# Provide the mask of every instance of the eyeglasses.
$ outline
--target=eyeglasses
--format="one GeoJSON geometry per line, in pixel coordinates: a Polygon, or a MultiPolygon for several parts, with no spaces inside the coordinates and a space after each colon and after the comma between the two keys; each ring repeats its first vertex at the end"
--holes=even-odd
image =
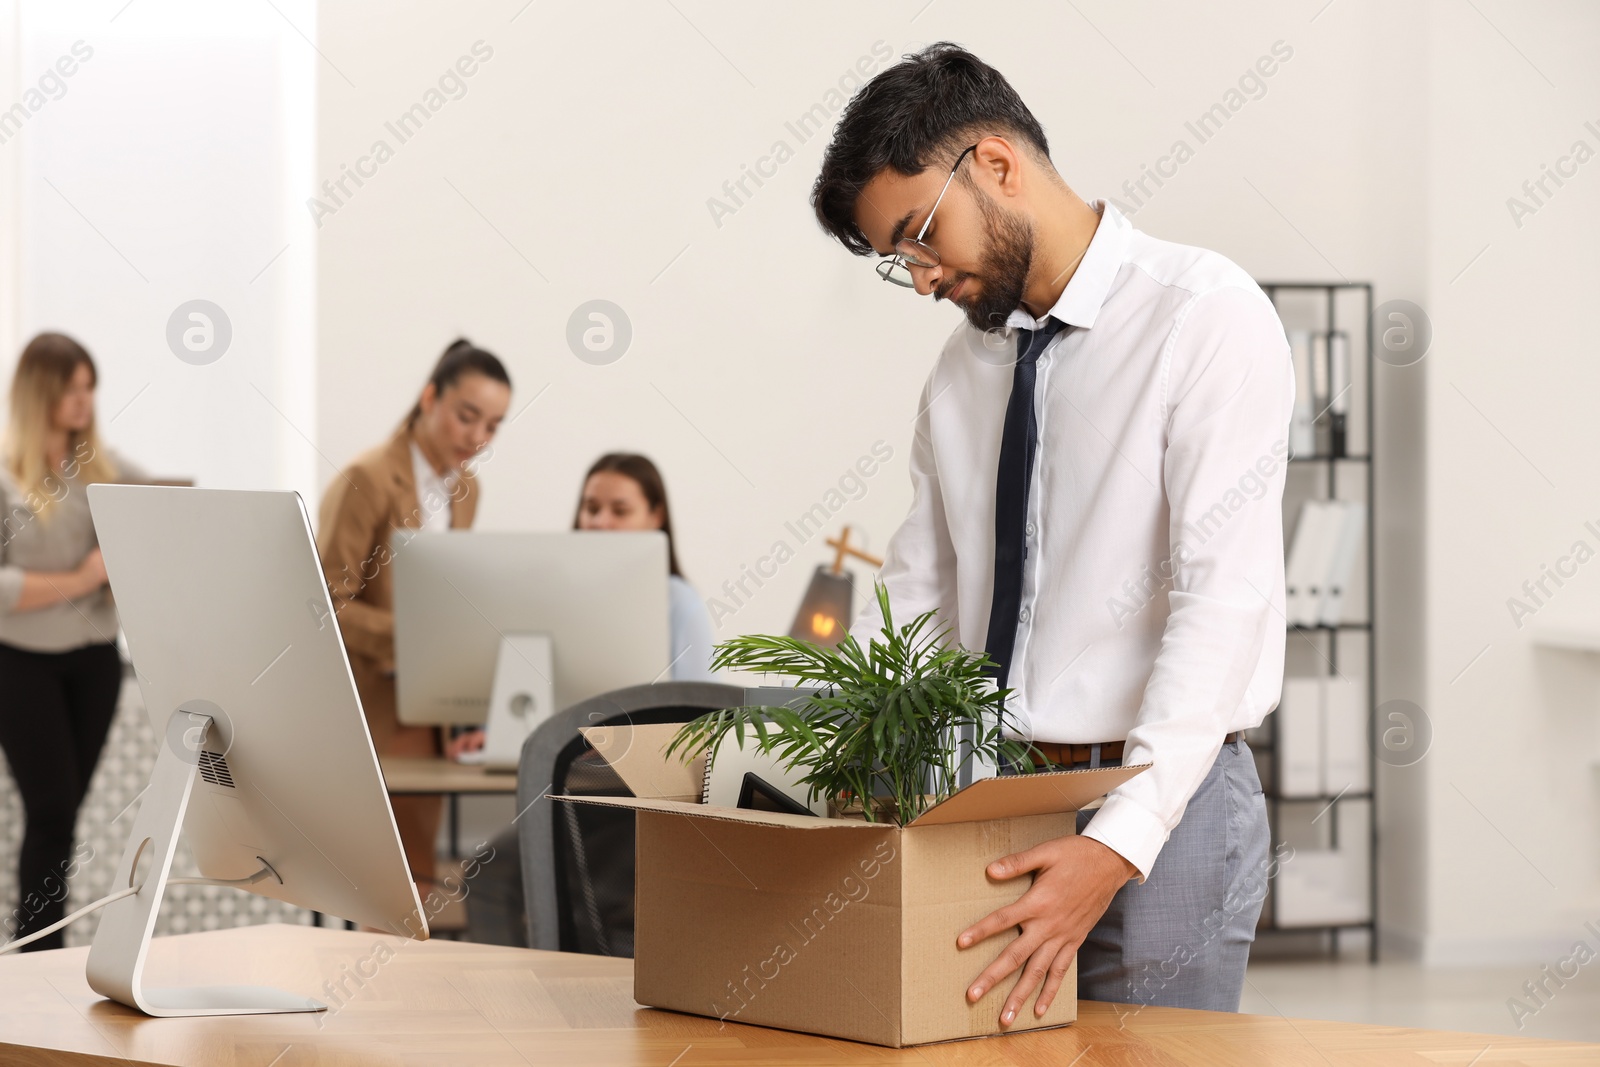
{"type": "Polygon", "coordinates": [[[876,266],[876,272],[881,279],[903,287],[915,287],[915,281],[909,269],[910,265],[929,269],[941,263],[939,253],[923,241],[936,211],[962,162],[978,146],[974,144],[965,149],[957,158],[941,191],[916,237],[903,237],[894,244],[895,255],[883,258],[876,266]]]}

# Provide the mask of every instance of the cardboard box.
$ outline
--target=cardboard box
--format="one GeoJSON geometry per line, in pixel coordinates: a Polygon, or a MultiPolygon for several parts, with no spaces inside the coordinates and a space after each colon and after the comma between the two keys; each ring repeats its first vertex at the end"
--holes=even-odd
{"type": "MultiPolygon", "coordinates": [[[[978,780],[906,826],[712,806],[699,803],[704,761],[686,765],[663,751],[677,725],[587,728],[583,733],[635,794],[634,798],[558,797],[554,799],[632,808],[638,811],[634,997],[642,1005],[895,1047],[999,1033],[998,1016],[1015,979],[1004,981],[973,1006],[964,991],[1016,933],[1001,934],[964,951],[954,943],[961,930],[1022,895],[1025,880],[991,883],[983,871],[988,862],[1075,831],[1075,812],[1141,771],[1145,766],[1045,773],[978,780]]],[[[1045,1017],[1035,1018],[1031,1002],[1007,1032],[1068,1024],[1076,1018],[1076,964],[1045,1017]]]]}

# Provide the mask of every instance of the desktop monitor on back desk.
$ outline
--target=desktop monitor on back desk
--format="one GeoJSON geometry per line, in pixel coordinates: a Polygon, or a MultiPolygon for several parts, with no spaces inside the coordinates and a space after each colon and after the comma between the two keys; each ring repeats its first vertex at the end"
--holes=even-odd
{"type": "Polygon", "coordinates": [[[671,667],[666,535],[656,531],[458,532],[416,533],[392,549],[398,718],[402,723],[421,725],[483,724],[501,648],[518,635],[548,634],[553,672],[554,707],[542,709],[542,717],[595,695],[664,678],[671,667]]]}

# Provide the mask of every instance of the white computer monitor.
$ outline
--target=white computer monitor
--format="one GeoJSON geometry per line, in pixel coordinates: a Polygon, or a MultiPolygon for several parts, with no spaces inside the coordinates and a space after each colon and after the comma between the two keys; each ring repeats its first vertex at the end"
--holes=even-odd
{"type": "Polygon", "coordinates": [[[408,937],[427,937],[426,917],[408,868],[303,505],[298,494],[99,484],[88,487],[88,498],[132,662],[161,748],[113,886],[143,884],[138,894],[106,906],[88,960],[89,983],[98,993],[156,1016],[319,1010],[325,1006],[304,995],[258,987],[147,988],[140,979],[180,827],[203,877],[238,881],[252,892],[408,937]]]}
{"type": "Polygon", "coordinates": [[[417,532],[392,547],[398,718],[403,724],[484,724],[500,650],[509,635],[546,633],[551,641],[555,711],[617,688],[661,680],[670,668],[667,538],[657,531],[482,532],[417,532]]]}

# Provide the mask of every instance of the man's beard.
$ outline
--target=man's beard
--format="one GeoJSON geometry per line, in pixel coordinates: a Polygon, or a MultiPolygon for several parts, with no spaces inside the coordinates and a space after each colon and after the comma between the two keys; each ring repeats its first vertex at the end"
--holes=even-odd
{"type": "Polygon", "coordinates": [[[979,260],[979,270],[971,276],[981,283],[977,298],[960,306],[972,325],[980,331],[1003,327],[1009,315],[1021,305],[1034,249],[1033,231],[1031,222],[1001,208],[983,194],[976,197],[985,225],[987,244],[979,260]]]}

